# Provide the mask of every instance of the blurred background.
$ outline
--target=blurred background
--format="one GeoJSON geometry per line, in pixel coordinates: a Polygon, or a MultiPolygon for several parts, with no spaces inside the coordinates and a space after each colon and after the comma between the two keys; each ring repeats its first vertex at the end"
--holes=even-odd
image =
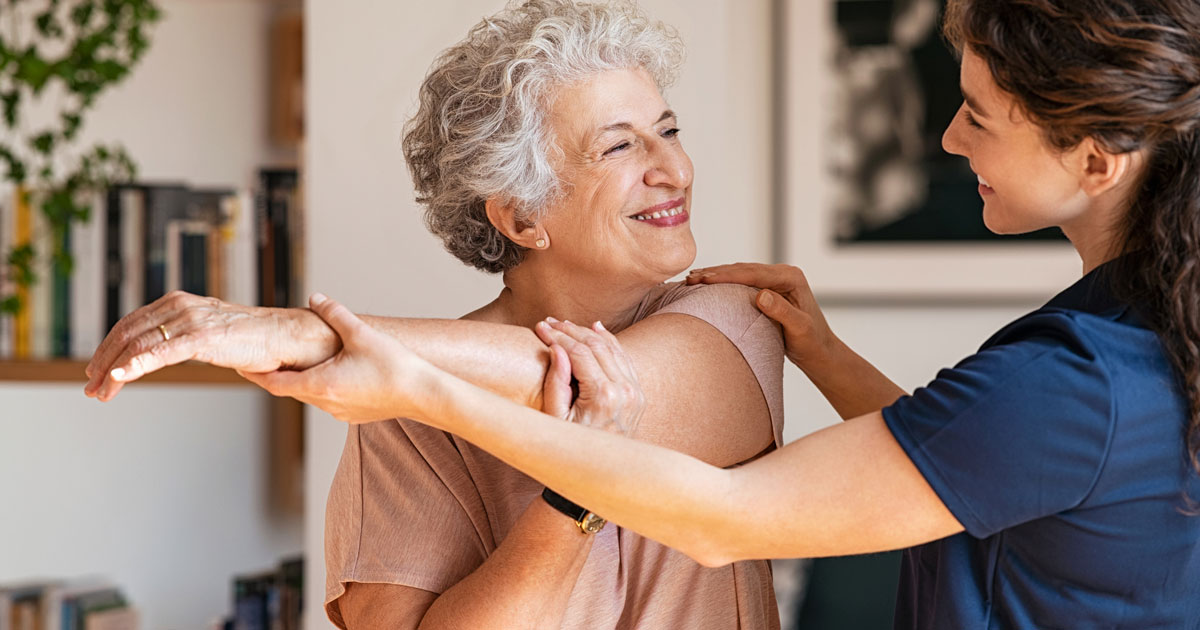
{"type": "MultiPolygon", "coordinates": [[[[324,628],[323,528],[326,496],[347,428],[322,412],[276,401],[221,370],[178,368],[128,388],[107,405],[82,396],[82,366],[108,323],[140,297],[178,286],[268,304],[295,304],[317,289],[364,313],[456,318],[494,296],[500,280],[469,269],[444,252],[422,224],[400,148],[401,125],[416,109],[416,91],[433,57],[504,1],[159,0],[107,32],[124,72],[107,65],[84,68],[94,80],[32,94],[43,68],[23,52],[32,41],[49,41],[45,56],[66,59],[70,33],[101,17],[71,15],[86,0],[0,0],[0,105],[13,92],[30,92],[11,108],[24,117],[0,129],[5,145],[19,147],[30,172],[22,189],[33,194],[24,210],[12,178],[0,183],[0,242],[7,256],[45,232],[40,255],[8,266],[38,272],[39,281],[26,287],[6,272],[0,298],[20,295],[33,314],[4,316],[0,347],[0,628],[21,629],[31,596],[102,610],[137,609],[107,627],[204,628],[271,615],[280,628],[301,626],[295,607],[303,590],[302,628],[324,628]],[[137,168],[129,186],[110,186],[126,166],[110,152],[95,159],[120,171],[77,180],[106,186],[77,191],[94,201],[39,214],[51,191],[96,143],[120,145],[137,168]],[[121,245],[159,237],[167,244],[132,261],[121,245]],[[61,16],[68,43],[37,19],[49,10],[61,16]],[[76,253],[73,271],[50,255],[64,243],[76,253]],[[52,147],[35,139],[46,124],[60,130],[52,147]],[[75,111],[83,111],[78,131],[64,131],[75,111]],[[148,221],[160,207],[169,209],[158,228],[148,221]],[[58,166],[50,178],[41,170],[47,161],[58,166]]],[[[855,121],[829,111],[848,87],[836,84],[836,67],[849,53],[892,62],[902,84],[918,70],[895,60],[891,36],[857,37],[850,26],[917,14],[924,26],[896,25],[905,47],[928,35],[929,3],[899,0],[640,0],[645,12],[678,28],[689,50],[683,76],[666,97],[680,116],[683,141],[696,166],[693,221],[701,266],[737,261],[782,261],[825,268],[833,258],[801,245],[814,237],[833,246],[896,219],[897,198],[926,199],[919,174],[876,208],[856,197],[854,211],[869,219],[845,228],[846,141],[830,131],[857,129],[855,121]],[[809,214],[827,216],[841,231],[809,234],[809,214]]],[[[910,391],[977,348],[994,330],[1050,297],[1050,291],[989,290],[1023,283],[1022,254],[971,246],[959,251],[991,260],[968,293],[928,289],[917,276],[938,274],[939,261],[918,269],[875,264],[871,280],[888,292],[844,290],[844,277],[809,275],[836,333],[910,391]]],[[[839,560],[778,562],[776,576],[785,628],[889,628],[898,557],[888,554],[839,560]]],[[[797,369],[786,373],[787,440],[838,422],[838,417],[797,369]]],[[[1056,249],[1056,266],[1040,269],[1038,281],[1070,279],[1077,265],[1056,249]]],[[[937,80],[938,111],[958,106],[954,74],[937,80]]],[[[895,255],[920,259],[931,245],[908,243],[895,255]]],[[[926,95],[896,90],[898,105],[926,95]]],[[[912,134],[936,137],[940,132],[916,127],[912,134]]],[[[899,148],[908,157],[930,151],[899,148]]]]}

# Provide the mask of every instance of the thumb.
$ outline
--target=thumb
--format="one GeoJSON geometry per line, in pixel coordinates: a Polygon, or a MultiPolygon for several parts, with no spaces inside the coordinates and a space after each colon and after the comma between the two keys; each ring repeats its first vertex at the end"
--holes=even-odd
{"type": "Polygon", "coordinates": [[[309,300],[310,309],[327,322],[342,339],[344,343],[350,336],[361,331],[367,325],[342,304],[320,293],[314,293],[309,300]]]}
{"type": "Polygon", "coordinates": [[[549,346],[550,352],[550,366],[545,378],[543,393],[543,413],[560,418],[565,418],[569,412],[572,395],[570,383],[571,375],[571,363],[565,350],[557,344],[553,344],[549,346]]]}
{"type": "Polygon", "coordinates": [[[805,316],[801,310],[777,293],[769,289],[764,289],[759,292],[756,298],[756,304],[760,311],[783,326],[785,333],[790,335],[799,334],[799,329],[805,325],[805,316]]]}

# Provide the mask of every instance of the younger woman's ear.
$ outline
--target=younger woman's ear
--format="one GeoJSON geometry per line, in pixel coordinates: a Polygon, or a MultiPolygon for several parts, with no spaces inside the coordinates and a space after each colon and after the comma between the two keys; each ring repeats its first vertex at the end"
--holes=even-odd
{"type": "Polygon", "coordinates": [[[1077,149],[1078,153],[1081,187],[1088,196],[1096,197],[1115,189],[1123,185],[1131,185],[1137,173],[1141,155],[1137,152],[1113,153],[1104,148],[1092,138],[1086,138],[1077,149]]]}
{"type": "Polygon", "coordinates": [[[529,224],[517,218],[516,207],[512,204],[489,198],[485,203],[485,209],[489,222],[499,231],[516,244],[532,249],[546,249],[549,244],[549,239],[543,227],[539,224],[529,224]]]}

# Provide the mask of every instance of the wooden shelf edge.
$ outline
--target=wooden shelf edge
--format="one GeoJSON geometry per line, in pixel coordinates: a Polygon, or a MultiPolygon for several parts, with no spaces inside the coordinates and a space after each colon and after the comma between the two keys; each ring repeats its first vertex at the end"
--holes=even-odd
{"type": "MultiPolygon", "coordinates": [[[[55,360],[0,360],[0,382],[33,382],[76,383],[81,386],[87,381],[84,372],[87,362],[80,360],[53,359],[55,360]]],[[[254,386],[230,369],[215,367],[207,364],[190,362],[168,367],[139,379],[138,383],[163,384],[197,384],[254,386]]]]}

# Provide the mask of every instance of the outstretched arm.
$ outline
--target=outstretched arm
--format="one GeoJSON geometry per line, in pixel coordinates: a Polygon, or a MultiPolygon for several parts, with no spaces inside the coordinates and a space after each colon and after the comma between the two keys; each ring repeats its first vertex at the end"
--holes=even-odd
{"type": "MultiPolygon", "coordinates": [[[[640,377],[648,404],[639,438],[685,452],[722,467],[742,462],[765,449],[773,439],[767,403],[754,374],[734,344],[712,325],[688,315],[669,313],[650,317],[621,332],[619,336],[640,377]]],[[[194,359],[251,373],[315,366],[335,355],[341,345],[339,338],[312,310],[243,307],[175,292],[126,317],[107,336],[89,366],[91,377],[86,392],[107,401],[126,383],[163,366],[194,359]],[[158,325],[163,324],[172,337],[164,341],[158,325]]],[[[476,321],[369,317],[363,319],[382,336],[400,342],[434,366],[518,404],[539,409],[550,357],[545,344],[528,328],[476,321]]]]}

